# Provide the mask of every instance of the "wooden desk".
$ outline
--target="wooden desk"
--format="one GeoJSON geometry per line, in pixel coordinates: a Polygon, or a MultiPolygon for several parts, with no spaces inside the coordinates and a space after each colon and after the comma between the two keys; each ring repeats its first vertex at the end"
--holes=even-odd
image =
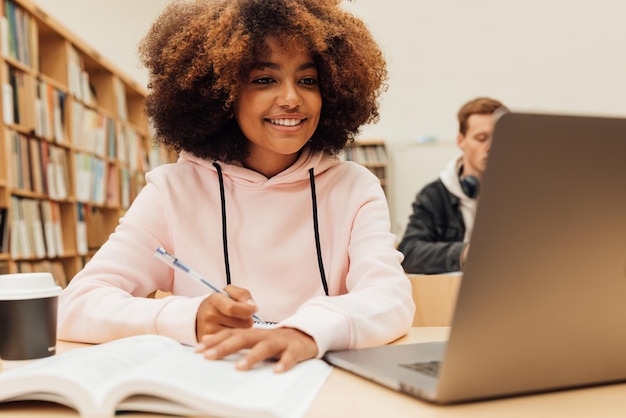
{"type": "MultiPolygon", "coordinates": [[[[308,412],[307,418],[359,417],[428,418],[524,418],[531,417],[536,418],[551,417],[584,418],[593,417],[622,418],[626,413],[626,383],[621,384],[520,397],[449,406],[440,406],[432,405],[393,391],[339,369],[334,369],[308,412]]],[[[51,404],[31,402],[18,405],[0,406],[0,415],[5,418],[42,416],[64,418],[78,416],[74,411],[64,407],[51,404]]],[[[395,342],[399,344],[414,342],[437,341],[446,340],[448,333],[448,327],[422,327],[412,329],[408,335],[395,342]]],[[[58,345],[59,353],[81,345],[63,342],[58,345]]],[[[155,415],[141,414],[124,414],[133,417],[150,417],[155,415]]]]}

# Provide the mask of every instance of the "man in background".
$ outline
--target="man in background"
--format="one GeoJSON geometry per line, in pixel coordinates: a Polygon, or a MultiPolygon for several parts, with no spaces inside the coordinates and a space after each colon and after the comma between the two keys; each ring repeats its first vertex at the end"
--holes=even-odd
{"type": "Polygon", "coordinates": [[[458,112],[459,132],[457,136],[457,144],[463,155],[450,161],[438,179],[426,185],[417,195],[412,205],[413,210],[403,237],[398,248],[404,255],[403,268],[408,273],[416,273],[431,274],[456,271],[461,271],[468,252],[470,239],[475,217],[480,181],[485,170],[496,118],[494,114],[498,109],[505,109],[500,101],[486,97],[478,97],[464,104],[458,112]]]}

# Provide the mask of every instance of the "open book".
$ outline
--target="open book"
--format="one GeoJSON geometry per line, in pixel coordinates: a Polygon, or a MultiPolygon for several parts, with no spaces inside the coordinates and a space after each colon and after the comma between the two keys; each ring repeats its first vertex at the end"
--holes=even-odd
{"type": "Polygon", "coordinates": [[[186,416],[193,415],[207,415],[233,417],[303,417],[332,369],[322,360],[315,359],[302,362],[287,372],[276,374],[270,364],[265,363],[247,371],[237,371],[233,363],[239,355],[216,361],[204,359],[202,355],[168,337],[153,335],[140,335],[93,346],[79,348],[0,373],[0,402],[20,400],[42,400],[63,404],[78,411],[82,417],[110,417],[121,411],[138,411],[186,416]]]}

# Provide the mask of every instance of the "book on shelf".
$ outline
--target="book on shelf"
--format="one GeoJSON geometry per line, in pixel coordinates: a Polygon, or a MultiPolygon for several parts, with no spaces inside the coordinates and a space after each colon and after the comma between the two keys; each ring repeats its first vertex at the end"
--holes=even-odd
{"type": "Polygon", "coordinates": [[[48,193],[50,198],[60,200],[68,197],[69,182],[68,177],[68,166],[66,154],[66,150],[64,148],[52,145],[48,145],[48,152],[46,169],[47,187],[48,193]]]}
{"type": "Polygon", "coordinates": [[[11,258],[16,259],[21,257],[28,258],[33,255],[33,245],[30,238],[22,204],[22,199],[15,196],[11,196],[11,204],[10,208],[11,214],[11,222],[10,226],[11,230],[10,237],[10,254],[11,258]]]}
{"type": "Polygon", "coordinates": [[[10,41],[9,22],[6,16],[2,15],[0,17],[0,51],[3,57],[10,57],[10,41]]]}
{"type": "Polygon", "coordinates": [[[207,360],[200,354],[168,337],[153,335],[142,335],[124,338],[103,344],[79,348],[29,363],[0,373],[0,402],[23,400],[40,400],[58,403],[77,410],[82,417],[111,417],[118,413],[129,411],[157,413],[179,416],[210,416],[296,418],[304,416],[332,369],[324,360],[314,359],[297,364],[293,369],[283,373],[275,373],[270,362],[263,363],[247,371],[239,371],[233,366],[239,354],[220,360],[207,360]]]}
{"type": "Polygon", "coordinates": [[[8,80],[11,85],[12,95],[13,123],[20,125],[27,129],[35,129],[37,123],[36,94],[36,84],[33,76],[22,71],[12,67],[8,67],[8,80]]]}
{"type": "Polygon", "coordinates": [[[15,120],[13,105],[13,86],[9,83],[2,83],[2,100],[3,122],[6,124],[13,124],[15,120]]]}
{"type": "Polygon", "coordinates": [[[13,162],[8,166],[7,180],[9,187],[15,188],[19,187],[21,172],[20,174],[21,166],[21,157],[19,152],[20,146],[20,142],[16,132],[5,128],[6,151],[8,155],[7,160],[13,162]]]}
{"type": "Polygon", "coordinates": [[[120,205],[120,186],[119,169],[114,163],[109,163],[106,173],[107,173],[106,186],[106,197],[105,202],[106,206],[112,207],[116,207],[120,205]]]}
{"type": "Polygon", "coordinates": [[[18,61],[25,65],[38,70],[38,63],[36,58],[38,55],[38,51],[36,39],[37,29],[37,25],[34,19],[20,7],[10,0],[4,1],[4,13],[6,21],[3,35],[7,36],[7,45],[3,45],[3,51],[5,55],[18,61]]]}
{"type": "Polygon", "coordinates": [[[35,134],[41,137],[58,142],[66,142],[65,133],[65,122],[64,111],[65,93],[60,91],[53,86],[41,80],[37,80],[37,95],[35,99],[35,104],[37,115],[36,119],[35,134]]]}
{"type": "Polygon", "coordinates": [[[53,126],[53,135],[56,142],[60,143],[64,143],[68,142],[66,127],[66,118],[65,113],[66,99],[66,95],[64,92],[54,89],[53,96],[53,108],[52,112],[53,126]]]}
{"type": "Polygon", "coordinates": [[[67,77],[69,93],[78,99],[83,101],[82,86],[83,83],[82,78],[83,66],[81,53],[71,44],[67,49],[67,77]]]}
{"type": "Polygon", "coordinates": [[[75,192],[76,200],[80,202],[89,202],[92,197],[95,175],[94,165],[95,159],[92,155],[83,153],[76,153],[74,157],[75,163],[74,171],[75,175],[75,192]]]}
{"type": "Polygon", "coordinates": [[[10,256],[14,259],[35,257],[39,258],[60,256],[64,253],[60,209],[59,204],[53,201],[22,198],[15,196],[11,196],[11,213],[10,256]]]}
{"type": "Polygon", "coordinates": [[[42,146],[39,140],[35,138],[28,138],[28,142],[29,150],[28,154],[30,159],[27,167],[30,171],[31,179],[31,189],[32,191],[40,194],[47,193],[47,184],[44,185],[44,174],[43,165],[42,146]]]}
{"type": "Polygon", "coordinates": [[[19,181],[17,187],[23,190],[32,190],[32,186],[30,164],[29,141],[27,136],[20,133],[16,133],[17,138],[15,142],[17,148],[18,158],[17,163],[19,172],[18,179],[19,181]]]}
{"type": "Polygon", "coordinates": [[[59,204],[55,202],[54,203],[50,202],[51,212],[51,220],[53,232],[54,244],[55,249],[58,256],[64,255],[65,251],[63,236],[63,230],[64,230],[62,222],[61,208],[59,204]]]}
{"type": "Polygon", "coordinates": [[[32,246],[33,254],[36,258],[44,258],[46,255],[46,247],[44,230],[42,222],[40,207],[40,201],[33,199],[22,199],[21,202],[26,223],[26,227],[29,235],[29,239],[32,246]]]}
{"type": "Polygon", "coordinates": [[[9,213],[7,207],[0,207],[0,253],[8,253],[8,238],[9,222],[8,217],[9,213]]]}
{"type": "Polygon", "coordinates": [[[128,121],[128,112],[125,87],[123,83],[119,78],[114,78],[114,90],[116,99],[117,113],[121,121],[128,121]]]}
{"type": "Polygon", "coordinates": [[[127,209],[130,205],[131,198],[130,183],[130,170],[125,167],[121,167],[120,170],[121,177],[120,180],[121,185],[120,186],[120,192],[121,198],[120,196],[121,204],[122,208],[127,209]]]}
{"type": "Polygon", "coordinates": [[[88,209],[85,204],[80,202],[76,203],[77,209],[77,221],[75,226],[76,234],[76,250],[78,255],[84,255],[88,253],[87,225],[86,222],[86,212],[88,209]]]}
{"type": "Polygon", "coordinates": [[[62,229],[60,223],[60,212],[59,203],[47,200],[40,201],[41,216],[43,227],[47,256],[47,257],[52,258],[63,255],[64,251],[62,237],[62,229]]]}

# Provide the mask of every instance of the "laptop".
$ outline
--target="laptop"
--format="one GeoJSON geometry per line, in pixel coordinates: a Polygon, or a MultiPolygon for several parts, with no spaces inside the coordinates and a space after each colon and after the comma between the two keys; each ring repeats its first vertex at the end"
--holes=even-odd
{"type": "Polygon", "coordinates": [[[420,343],[330,352],[324,357],[329,363],[391,388],[434,403],[449,404],[612,383],[626,380],[626,200],[626,119],[564,115],[509,113],[502,116],[496,124],[488,165],[481,184],[481,191],[468,259],[465,266],[447,342],[420,343]]]}

